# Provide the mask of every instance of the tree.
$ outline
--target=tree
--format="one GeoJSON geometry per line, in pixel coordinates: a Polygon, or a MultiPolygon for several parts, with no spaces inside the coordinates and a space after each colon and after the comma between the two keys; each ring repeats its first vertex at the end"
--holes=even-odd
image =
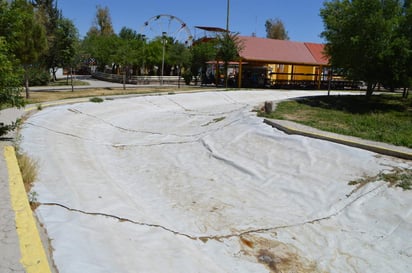
{"type": "Polygon", "coordinates": [[[110,36],[115,34],[114,32],[111,18],[109,8],[107,7],[102,8],[99,4],[96,8],[97,9],[95,19],[93,25],[87,34],[88,36],[93,34],[106,36],[110,36]]]}
{"type": "Polygon", "coordinates": [[[285,40],[289,40],[289,37],[287,32],[283,23],[279,18],[274,18],[276,19],[270,19],[266,20],[265,24],[266,32],[266,37],[272,39],[285,40]]]}
{"type": "Polygon", "coordinates": [[[102,71],[104,70],[106,65],[112,64],[115,61],[118,49],[118,47],[120,44],[119,37],[114,33],[111,19],[110,14],[108,7],[102,8],[100,5],[95,8],[97,9],[96,14],[93,25],[89,30],[85,38],[82,43],[82,49],[96,59],[97,63],[98,69],[102,71]]]}
{"type": "Polygon", "coordinates": [[[0,36],[4,36],[8,42],[11,51],[22,66],[25,72],[24,75],[24,84],[26,92],[26,97],[29,98],[29,69],[38,62],[40,57],[47,48],[47,43],[44,26],[40,23],[37,15],[34,11],[33,6],[25,0],[14,0],[11,4],[9,8],[5,11],[2,23],[0,36]]]}
{"type": "Polygon", "coordinates": [[[207,41],[201,41],[194,43],[191,49],[192,61],[191,67],[191,71],[193,75],[197,75],[201,70],[202,76],[202,81],[205,80],[207,66],[207,62],[216,59],[217,51],[216,40],[212,39],[207,41]]]}
{"type": "Polygon", "coordinates": [[[216,58],[217,56],[218,61],[223,61],[224,65],[224,78],[225,86],[227,89],[228,83],[228,70],[229,62],[237,60],[239,57],[239,51],[241,50],[242,46],[240,42],[237,34],[232,34],[228,32],[224,32],[223,34],[217,36],[217,53],[216,58]]]}
{"type": "Polygon", "coordinates": [[[100,71],[104,71],[106,65],[112,64],[115,60],[115,57],[117,53],[120,42],[118,37],[114,34],[109,36],[105,35],[100,35],[89,32],[87,36],[83,41],[82,44],[83,51],[88,53],[92,57],[96,59],[98,68],[100,71]]]}
{"type": "Polygon", "coordinates": [[[174,74],[179,76],[179,87],[180,85],[180,79],[181,73],[182,71],[187,72],[184,74],[186,75],[190,75],[191,77],[190,69],[185,70],[187,69],[186,68],[190,67],[191,59],[191,53],[190,51],[185,44],[178,42],[174,42],[170,47],[168,52],[169,54],[169,64],[175,68],[177,69],[175,71],[174,69],[174,74]],[[187,74],[188,71],[190,74],[187,74]]]}
{"type": "Polygon", "coordinates": [[[37,11],[39,15],[40,20],[41,24],[45,27],[46,35],[47,39],[48,49],[44,54],[41,59],[45,70],[47,71],[51,70],[53,75],[52,79],[56,81],[56,71],[59,65],[60,67],[59,57],[60,53],[59,42],[59,37],[57,37],[57,33],[62,15],[61,11],[57,7],[57,3],[53,0],[32,0],[31,2],[37,11]]]}
{"type": "MultiPolygon", "coordinates": [[[[24,100],[21,96],[21,77],[23,72],[19,66],[17,61],[14,56],[10,51],[7,44],[6,40],[2,37],[0,37],[0,109],[7,107],[20,107],[24,106],[24,100]]],[[[8,125],[0,122],[0,137],[16,127],[16,122],[8,125]]]]}
{"type": "Polygon", "coordinates": [[[117,48],[116,58],[116,62],[122,64],[128,71],[132,66],[136,71],[138,67],[142,67],[144,59],[143,55],[144,43],[145,42],[142,36],[135,31],[127,27],[123,27],[119,33],[119,40],[117,48]]]}
{"type": "Polygon", "coordinates": [[[78,60],[78,52],[79,42],[77,29],[71,20],[64,18],[60,18],[58,21],[58,26],[55,32],[56,40],[53,48],[56,53],[55,63],[51,63],[54,72],[55,71],[54,67],[59,67],[59,66],[68,68],[72,71],[78,60]]]}
{"type": "Polygon", "coordinates": [[[124,40],[131,41],[135,40],[139,40],[141,37],[135,30],[125,27],[124,27],[120,30],[119,35],[119,37],[124,40]]]}
{"type": "Polygon", "coordinates": [[[61,12],[57,7],[57,1],[51,0],[32,0],[31,3],[37,10],[41,18],[42,22],[46,29],[46,31],[48,38],[52,38],[54,31],[57,27],[57,22],[61,17],[61,12]]]}
{"type": "Polygon", "coordinates": [[[325,25],[325,29],[322,35],[327,41],[325,52],[330,58],[331,65],[342,69],[348,78],[367,82],[367,96],[372,95],[376,83],[387,83],[393,85],[404,84],[405,80],[409,78],[407,70],[407,61],[411,57],[410,36],[406,36],[405,32],[402,28],[405,14],[400,0],[334,0],[325,3],[320,13],[325,25]]]}
{"type": "Polygon", "coordinates": [[[409,64],[407,67],[406,71],[407,75],[407,80],[406,78],[407,83],[404,86],[403,98],[407,98],[408,97],[408,93],[410,88],[412,88],[412,66],[410,65],[412,62],[412,8],[412,1],[410,0],[405,0],[403,8],[404,16],[403,24],[401,25],[401,29],[405,30],[404,31],[404,35],[408,38],[409,58],[405,58],[406,63],[409,64]]]}

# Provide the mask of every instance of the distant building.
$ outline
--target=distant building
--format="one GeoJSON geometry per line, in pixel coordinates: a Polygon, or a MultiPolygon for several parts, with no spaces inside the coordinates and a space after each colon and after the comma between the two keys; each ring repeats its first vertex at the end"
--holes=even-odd
{"type": "Polygon", "coordinates": [[[248,86],[261,87],[262,82],[261,77],[265,78],[265,85],[269,85],[273,87],[280,87],[300,85],[309,85],[313,88],[320,88],[322,81],[327,81],[327,72],[329,68],[329,60],[324,54],[324,44],[297,42],[286,40],[279,40],[264,38],[240,36],[241,51],[239,52],[240,58],[238,68],[238,83],[239,87],[248,86]]]}
{"type": "MultiPolygon", "coordinates": [[[[250,36],[238,36],[241,48],[238,60],[232,60],[229,64],[228,74],[229,78],[229,84],[233,87],[256,87],[324,89],[331,88],[336,89],[355,88],[359,87],[357,82],[349,81],[343,77],[338,75],[332,75],[328,57],[324,54],[325,44],[306,42],[298,42],[287,40],[280,40],[250,36]]],[[[203,71],[203,76],[207,79],[202,79],[202,83],[210,84],[208,83],[223,84],[223,62],[216,60],[210,60],[208,71],[203,71]]],[[[210,27],[198,26],[196,28],[205,31],[204,37],[196,41],[201,42],[215,39],[217,34],[226,32],[226,30],[218,27],[210,27]]]]}

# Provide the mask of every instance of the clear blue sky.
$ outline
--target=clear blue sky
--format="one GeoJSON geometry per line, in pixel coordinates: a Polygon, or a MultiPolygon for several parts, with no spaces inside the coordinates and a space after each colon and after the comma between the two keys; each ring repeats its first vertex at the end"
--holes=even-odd
{"type": "MultiPolygon", "coordinates": [[[[96,5],[109,8],[114,29],[117,34],[123,26],[140,32],[145,22],[154,16],[161,14],[169,14],[177,17],[186,23],[195,39],[204,33],[194,29],[194,26],[209,26],[226,28],[227,0],[208,0],[204,1],[188,0],[57,0],[58,8],[62,10],[63,16],[72,20],[78,29],[80,36],[83,38],[92,25],[96,14],[96,5]]],[[[248,0],[230,0],[230,30],[249,37],[253,32],[259,37],[265,37],[265,20],[272,18],[282,19],[291,40],[295,41],[316,42],[322,43],[320,35],[324,28],[319,13],[320,9],[323,5],[324,0],[248,0]]]]}

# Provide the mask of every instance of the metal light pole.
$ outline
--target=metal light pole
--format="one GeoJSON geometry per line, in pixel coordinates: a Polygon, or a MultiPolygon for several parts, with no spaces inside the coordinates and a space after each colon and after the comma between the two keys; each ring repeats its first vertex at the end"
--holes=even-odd
{"type": "Polygon", "coordinates": [[[226,32],[229,33],[229,22],[230,6],[230,0],[227,0],[227,17],[226,28],[226,32]]]}
{"type": "Polygon", "coordinates": [[[146,51],[145,53],[146,41],[146,35],[144,34],[140,37],[142,37],[143,45],[143,53],[142,68],[140,69],[140,73],[141,75],[145,75],[146,70],[145,65],[145,61],[146,57],[145,55],[146,51]]]}
{"type": "MultiPolygon", "coordinates": [[[[229,26],[230,4],[230,0],[227,0],[227,12],[226,33],[225,40],[228,39],[229,39],[229,26]]],[[[225,60],[224,68],[225,66],[225,69],[224,74],[225,72],[224,79],[224,84],[226,89],[228,86],[228,64],[225,60]]]]}
{"type": "Polygon", "coordinates": [[[166,32],[162,32],[162,36],[163,50],[162,59],[161,76],[161,85],[163,85],[164,69],[165,53],[166,36],[166,32]]]}

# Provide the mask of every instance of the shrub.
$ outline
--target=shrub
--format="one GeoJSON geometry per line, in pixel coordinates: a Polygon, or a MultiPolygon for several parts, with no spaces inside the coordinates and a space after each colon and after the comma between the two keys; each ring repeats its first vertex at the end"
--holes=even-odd
{"type": "Polygon", "coordinates": [[[37,176],[37,170],[38,166],[37,162],[28,156],[26,154],[17,152],[16,155],[18,162],[23,181],[27,192],[29,192],[31,186],[34,181],[36,180],[37,176]]]}
{"type": "Polygon", "coordinates": [[[186,85],[190,85],[190,83],[192,80],[192,76],[193,76],[191,71],[190,70],[186,70],[183,74],[183,77],[186,85]]]}
{"type": "Polygon", "coordinates": [[[29,69],[29,82],[30,86],[44,86],[48,85],[50,80],[50,76],[49,72],[42,68],[36,67],[29,69]]]}
{"type": "Polygon", "coordinates": [[[94,97],[90,99],[90,102],[99,103],[103,102],[104,100],[101,98],[98,97],[94,97]]]}

